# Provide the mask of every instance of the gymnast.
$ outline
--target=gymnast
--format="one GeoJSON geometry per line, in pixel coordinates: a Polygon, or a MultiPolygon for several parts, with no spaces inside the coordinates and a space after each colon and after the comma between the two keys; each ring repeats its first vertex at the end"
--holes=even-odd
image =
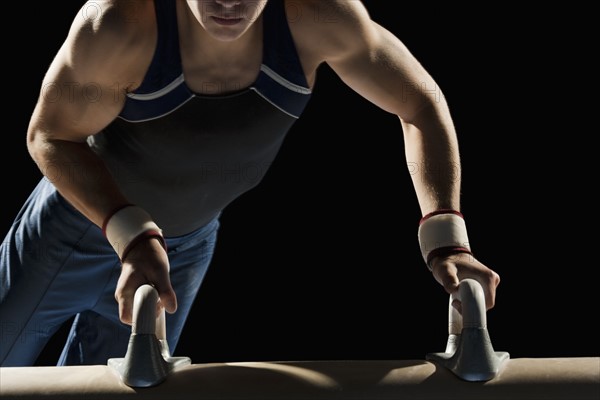
{"type": "Polygon", "coordinates": [[[162,0],[144,1],[108,0],[84,4],[73,20],[68,35],[47,70],[28,126],[26,146],[43,176],[17,214],[0,248],[0,366],[32,366],[50,338],[68,319],[75,318],[57,365],[107,364],[107,359],[124,355],[129,338],[134,293],[142,284],[153,284],[167,313],[167,341],[174,350],[214,253],[220,217],[231,202],[257,185],[275,158],[286,135],[309,103],[319,67],[326,63],[351,89],[383,110],[397,116],[405,145],[406,162],[425,167],[411,176],[421,213],[417,233],[424,264],[447,293],[455,293],[459,281],[470,277],[482,283],[487,310],[494,306],[500,275],[474,257],[469,244],[465,219],[460,209],[460,161],[457,135],[446,100],[436,82],[396,35],[373,20],[360,0],[162,0]],[[250,179],[234,179],[223,172],[234,167],[250,179]]]}

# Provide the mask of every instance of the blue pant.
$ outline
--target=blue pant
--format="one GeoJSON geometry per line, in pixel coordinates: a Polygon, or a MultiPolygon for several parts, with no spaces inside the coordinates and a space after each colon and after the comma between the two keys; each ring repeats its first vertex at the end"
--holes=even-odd
{"type": "MultiPolygon", "coordinates": [[[[99,228],[79,212],[60,195],[49,181],[43,178],[36,187],[20,211],[0,248],[0,366],[32,366],[48,341],[66,321],[75,316],[67,341],[57,365],[105,365],[109,358],[124,357],[132,328],[120,322],[114,293],[121,266],[118,258],[99,228]]],[[[166,239],[170,264],[171,282],[177,295],[178,309],[176,313],[166,315],[167,341],[173,354],[185,322],[213,255],[219,223],[216,218],[207,225],[187,235],[166,239]]]]}

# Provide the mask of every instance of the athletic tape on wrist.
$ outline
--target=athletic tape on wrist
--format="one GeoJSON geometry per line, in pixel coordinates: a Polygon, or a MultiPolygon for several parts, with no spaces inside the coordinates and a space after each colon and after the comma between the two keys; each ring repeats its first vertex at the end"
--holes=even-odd
{"type": "Polygon", "coordinates": [[[121,260],[123,260],[134,245],[144,238],[153,237],[158,239],[166,251],[166,244],[161,230],[146,211],[140,207],[130,204],[119,208],[110,214],[105,220],[102,227],[103,233],[121,260]]]}
{"type": "Polygon", "coordinates": [[[471,253],[464,217],[461,213],[455,210],[439,210],[428,214],[420,220],[418,232],[418,238],[422,255],[427,266],[431,270],[430,262],[434,257],[442,255],[449,255],[459,253],[471,253]]]}

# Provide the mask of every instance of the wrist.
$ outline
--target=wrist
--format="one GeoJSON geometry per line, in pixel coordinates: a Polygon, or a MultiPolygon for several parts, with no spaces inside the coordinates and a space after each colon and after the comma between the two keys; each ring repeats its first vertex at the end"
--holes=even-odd
{"type": "Polygon", "coordinates": [[[465,222],[463,214],[457,210],[447,209],[440,209],[425,215],[421,219],[419,223],[418,236],[422,256],[428,268],[432,270],[432,260],[439,257],[446,257],[462,253],[472,254],[470,246],[465,222]]]}
{"type": "Polygon", "coordinates": [[[429,253],[428,260],[426,263],[429,270],[432,271],[435,264],[442,261],[447,260],[454,261],[458,261],[460,256],[465,255],[472,258],[472,252],[468,249],[464,247],[443,247],[445,248],[440,248],[433,251],[429,253]]]}
{"type": "Polygon", "coordinates": [[[122,262],[131,249],[141,241],[151,238],[157,238],[162,246],[166,251],[166,243],[163,236],[162,231],[147,212],[142,208],[132,204],[127,204],[116,209],[107,216],[104,221],[102,227],[102,232],[119,257],[122,262]]]}

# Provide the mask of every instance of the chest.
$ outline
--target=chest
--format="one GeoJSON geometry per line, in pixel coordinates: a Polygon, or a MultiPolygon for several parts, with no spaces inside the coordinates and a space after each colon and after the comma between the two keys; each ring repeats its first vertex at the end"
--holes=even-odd
{"type": "Polygon", "coordinates": [[[242,57],[232,57],[228,59],[218,60],[207,58],[201,52],[183,48],[181,53],[183,77],[187,85],[194,93],[206,95],[214,95],[238,92],[252,85],[258,77],[263,60],[262,53],[262,43],[258,43],[242,57]]]}

